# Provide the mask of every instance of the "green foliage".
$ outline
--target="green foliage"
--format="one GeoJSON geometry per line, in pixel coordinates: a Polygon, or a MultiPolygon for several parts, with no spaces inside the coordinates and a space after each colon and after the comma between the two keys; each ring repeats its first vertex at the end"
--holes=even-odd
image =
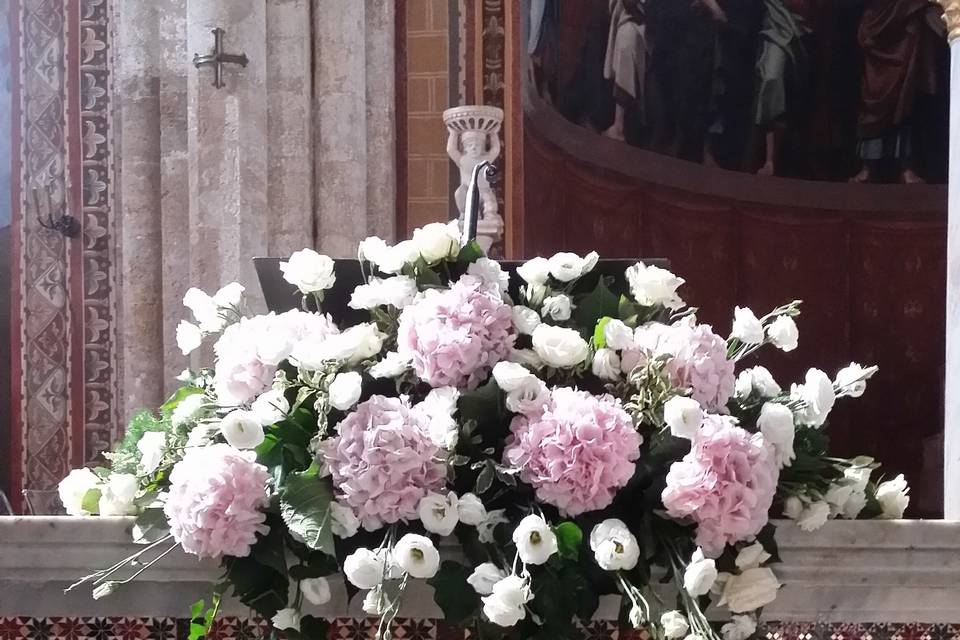
{"type": "Polygon", "coordinates": [[[302,537],[308,548],[322,551],[329,555],[334,555],[334,543],[331,525],[330,504],[333,500],[332,489],[328,480],[319,478],[316,468],[303,473],[292,474],[286,478],[285,486],[281,494],[281,514],[290,532],[302,537]]]}
{"type": "Polygon", "coordinates": [[[113,452],[109,454],[113,471],[117,473],[136,473],[138,463],[141,455],[137,448],[137,444],[145,432],[166,432],[170,429],[168,422],[149,411],[141,411],[133,416],[128,424],[124,437],[116,446],[113,452]]]}
{"type": "Polygon", "coordinates": [[[257,561],[253,552],[251,555],[243,558],[226,557],[223,562],[225,570],[224,582],[233,587],[233,595],[245,605],[255,610],[263,616],[269,618],[281,609],[286,607],[288,602],[289,582],[287,576],[280,574],[276,570],[257,561]]]}
{"type": "Polygon", "coordinates": [[[190,385],[179,388],[160,408],[160,412],[164,415],[166,415],[177,407],[182,400],[191,395],[203,394],[203,389],[191,385],[190,385]]]}
{"type": "Polygon", "coordinates": [[[191,607],[191,614],[188,640],[199,640],[206,637],[210,631],[219,609],[221,598],[220,594],[214,593],[211,597],[211,606],[207,608],[204,600],[202,599],[194,603],[191,607]]]}
{"type": "Polygon", "coordinates": [[[457,257],[456,262],[462,265],[467,265],[476,261],[484,256],[483,250],[475,239],[469,241],[466,245],[462,247],[457,257]]]}
{"type": "Polygon", "coordinates": [[[440,568],[436,575],[426,582],[434,588],[434,600],[443,612],[446,622],[453,625],[460,625],[470,618],[478,613],[479,599],[476,593],[467,581],[472,570],[452,560],[446,560],[441,563],[440,568]]]}
{"type": "Polygon", "coordinates": [[[600,278],[592,292],[578,297],[573,315],[573,319],[587,340],[591,338],[597,324],[604,317],[613,317],[618,315],[619,299],[609,288],[608,278],[600,278]]]}
{"type": "Polygon", "coordinates": [[[583,538],[583,534],[581,530],[574,522],[567,521],[561,523],[553,528],[558,544],[558,553],[562,558],[575,561],[579,559],[579,553],[583,538]]]}

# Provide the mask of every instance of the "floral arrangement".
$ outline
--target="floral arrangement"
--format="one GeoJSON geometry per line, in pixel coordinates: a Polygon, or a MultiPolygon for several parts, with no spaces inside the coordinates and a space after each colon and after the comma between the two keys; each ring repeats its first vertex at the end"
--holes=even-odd
{"type": "Polygon", "coordinates": [[[826,420],[837,399],[860,396],[876,368],[851,364],[832,377],[811,368],[803,381],[784,388],[755,359],[762,346],[789,351],[797,346],[798,301],[758,318],[749,308],[736,308],[728,338],[698,321],[678,293],[684,281],[663,268],[639,262],[617,277],[599,274],[597,253],[531,259],[510,274],[461,237],[457,225],[430,224],[394,247],[370,237],[358,249],[365,279],[353,291],[349,306],[367,314],[368,321],[344,327],[322,312],[325,293],[338,277],[333,260],[306,249],[280,264],[285,279],[304,294],[304,310],[245,316],[242,287],[232,283],[212,296],[192,288],[183,301],[193,315],[176,329],[184,355],[212,342],[213,367],[182,373],[182,386],[157,413],[140,413],[110,458],[111,468],[74,470],[59,486],[69,514],[136,515],[135,538],[144,545],[138,553],[77,582],[94,584],[94,597],[106,596],[178,547],[199,557],[220,559],[225,573],[210,602],[194,606],[194,638],[205,634],[222,595],[230,592],[290,637],[325,637],[325,621],[306,610],[329,600],[332,580],[343,580],[350,596],[363,592],[363,610],[379,619],[383,639],[411,581],[427,580],[448,621],[473,628],[480,637],[576,636],[576,619],[594,615],[601,595],[621,594],[621,623],[644,629],[654,638],[743,640],[755,632],[759,611],[775,599],[780,585],[772,566],[778,560],[771,514],[791,518],[811,532],[831,518],[901,517],[909,501],[905,480],[873,481],[874,461],[827,456],[826,420]],[[711,601],[730,614],[729,622],[714,626],[703,614],[711,601]]]}

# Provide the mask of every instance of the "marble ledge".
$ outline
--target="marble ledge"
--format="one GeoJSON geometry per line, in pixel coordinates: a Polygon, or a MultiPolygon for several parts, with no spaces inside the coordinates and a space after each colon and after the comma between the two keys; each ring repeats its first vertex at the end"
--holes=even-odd
{"type": "MultiPolygon", "coordinates": [[[[788,522],[778,523],[778,543],[783,562],[773,567],[784,586],[777,601],[764,612],[765,619],[789,622],[897,622],[960,623],[960,522],[938,521],[832,521],[815,534],[805,534],[788,522]]],[[[112,564],[140,548],[130,542],[131,518],[8,517],[0,519],[0,616],[185,616],[191,603],[208,594],[210,586],[220,575],[217,563],[199,560],[176,550],[159,565],[109,597],[94,602],[85,587],[64,595],[62,589],[80,576],[112,564]]],[[[412,617],[438,617],[429,587],[420,583],[406,598],[402,615],[412,617]]],[[[335,588],[333,601],[314,613],[330,616],[362,616],[358,599],[348,603],[344,590],[335,588]]],[[[599,617],[616,616],[616,604],[613,598],[602,605],[599,617]]],[[[224,612],[241,615],[247,613],[238,603],[228,602],[224,612]]],[[[455,549],[443,552],[454,556],[455,549]]]]}

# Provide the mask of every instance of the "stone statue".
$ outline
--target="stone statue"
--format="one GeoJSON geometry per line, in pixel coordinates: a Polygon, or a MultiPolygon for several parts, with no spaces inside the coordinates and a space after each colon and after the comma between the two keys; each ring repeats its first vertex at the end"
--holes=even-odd
{"type": "MultiPolygon", "coordinates": [[[[475,167],[483,161],[494,163],[501,153],[499,131],[504,118],[502,109],[486,106],[462,106],[448,109],[443,114],[443,120],[449,131],[447,152],[453,162],[458,166],[460,174],[460,185],[454,194],[462,223],[465,208],[467,189],[475,167]]],[[[501,239],[504,227],[503,218],[499,215],[496,193],[482,174],[478,182],[482,207],[477,227],[477,239],[482,248],[488,252],[491,246],[501,239]]]]}

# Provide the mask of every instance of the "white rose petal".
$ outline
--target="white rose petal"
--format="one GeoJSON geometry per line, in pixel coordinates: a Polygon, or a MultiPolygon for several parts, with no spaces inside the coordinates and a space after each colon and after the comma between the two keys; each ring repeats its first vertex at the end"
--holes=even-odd
{"type": "Polygon", "coordinates": [[[694,440],[703,422],[703,412],[699,403],[694,399],[683,396],[675,396],[664,404],[664,419],[674,437],[694,440]]]}
{"type": "Polygon", "coordinates": [[[313,578],[301,580],[299,583],[300,590],[304,597],[312,604],[316,606],[320,606],[330,601],[331,597],[331,592],[328,580],[322,576],[317,578],[313,578]]]}
{"type": "Polygon", "coordinates": [[[512,537],[513,541],[517,547],[520,558],[525,564],[543,565],[558,549],[556,536],[540,515],[532,514],[522,519],[515,530],[512,537]]]}
{"type": "Polygon", "coordinates": [[[769,604],[775,600],[780,584],[772,570],[768,568],[751,568],[738,575],[732,575],[725,584],[722,597],[719,604],[725,604],[733,613],[742,613],[751,612],[769,604]]]}
{"type": "Polygon", "coordinates": [[[799,527],[806,532],[812,532],[817,530],[825,524],[831,515],[830,505],[826,501],[820,500],[805,505],[802,511],[796,519],[799,527]]]}
{"type": "Polygon", "coordinates": [[[689,629],[689,625],[685,616],[677,610],[672,610],[663,614],[660,619],[660,623],[663,629],[665,637],[669,640],[678,640],[685,637],[689,629]]]}
{"type": "Polygon", "coordinates": [[[406,265],[415,263],[420,256],[418,249],[415,243],[410,240],[405,240],[391,247],[387,247],[376,263],[379,269],[385,273],[392,274],[400,273],[406,265]]]}
{"type": "Polygon", "coordinates": [[[181,320],[176,329],[176,341],[178,347],[184,355],[188,355],[196,349],[202,344],[202,334],[200,327],[185,320],[181,320]]]}
{"type": "Polygon", "coordinates": [[[724,640],[746,640],[752,636],[756,631],[757,625],[755,618],[749,615],[734,615],[729,623],[724,624],[721,628],[721,633],[724,640]]]}
{"type": "Polygon", "coordinates": [[[328,362],[344,362],[348,364],[355,364],[372,357],[379,353],[386,337],[374,323],[363,323],[352,327],[340,333],[329,335],[319,339],[308,338],[298,343],[293,349],[291,356],[301,368],[314,371],[323,368],[328,362]]]}
{"type": "Polygon", "coordinates": [[[415,280],[407,276],[395,276],[387,279],[373,278],[366,284],[357,286],[352,293],[348,307],[355,309],[371,309],[382,306],[390,306],[401,309],[413,302],[417,295],[418,291],[415,280]]]}
{"type": "Polygon", "coordinates": [[[619,379],[621,374],[621,361],[619,356],[613,349],[607,348],[602,348],[597,350],[594,356],[591,368],[593,374],[602,380],[611,381],[615,381],[619,379]]]}
{"type": "Polygon", "coordinates": [[[503,361],[498,363],[493,367],[492,374],[497,384],[503,391],[508,393],[520,388],[528,379],[535,376],[525,367],[516,363],[503,361]]]}
{"type": "Polygon", "coordinates": [[[264,441],[264,429],[254,412],[238,409],[227,414],[220,423],[220,432],[230,446],[240,449],[254,449],[264,441]]]}
{"type": "MultiPolygon", "coordinates": [[[[401,537],[394,547],[394,557],[397,564],[412,577],[423,579],[432,578],[437,572],[439,568],[439,554],[432,541],[424,536],[408,533],[401,537]]],[[[456,512],[454,507],[453,511],[455,516],[456,512]]]]}
{"type": "Polygon", "coordinates": [[[472,572],[467,581],[479,595],[490,595],[493,591],[494,585],[501,580],[506,577],[506,573],[490,562],[485,562],[480,565],[472,572]]]}
{"type": "Polygon", "coordinates": [[[902,473],[892,480],[880,483],[877,489],[876,496],[882,510],[882,518],[889,519],[898,519],[902,518],[905,511],[909,504],[909,487],[902,473]]]}
{"type": "Polygon", "coordinates": [[[795,321],[790,317],[782,314],[766,327],[766,332],[772,343],[778,348],[785,352],[795,350],[798,344],[798,330],[795,321]]]}
{"type": "Polygon", "coordinates": [[[502,294],[507,292],[509,284],[509,274],[503,270],[497,261],[482,256],[467,267],[467,274],[477,277],[487,284],[496,285],[502,294]]]}
{"type": "Polygon", "coordinates": [[[388,245],[380,238],[376,236],[370,236],[361,241],[358,246],[358,259],[367,261],[377,265],[384,257],[388,250],[388,245]]]}
{"type": "Polygon", "coordinates": [[[757,422],[757,426],[764,437],[765,441],[771,444],[775,450],[778,468],[789,467],[796,456],[794,449],[795,430],[794,425],[794,416],[791,410],[782,404],[767,401],[762,407],[757,422]]]}
{"type": "Polygon", "coordinates": [[[565,321],[570,319],[573,306],[571,299],[567,295],[559,294],[545,298],[542,308],[543,314],[557,321],[565,321]]]}
{"type": "Polygon", "coordinates": [[[655,266],[648,266],[641,262],[629,267],[626,271],[626,275],[631,292],[638,304],[645,306],[657,306],[661,305],[669,309],[678,309],[683,307],[684,303],[677,293],[677,289],[684,284],[685,280],[676,276],[669,271],[655,266]]]}
{"type": "Polygon", "coordinates": [[[420,500],[418,510],[419,516],[424,527],[428,532],[443,536],[448,536],[453,532],[459,522],[458,499],[454,492],[450,492],[445,496],[430,491],[420,500]]]}
{"type": "Polygon", "coordinates": [[[415,229],[412,236],[412,240],[423,259],[429,264],[433,264],[445,259],[456,257],[460,249],[460,230],[457,222],[453,221],[449,223],[430,223],[421,228],[415,229]]]}
{"type": "Polygon", "coordinates": [[[510,412],[528,415],[537,415],[542,413],[544,407],[550,400],[550,391],[544,382],[535,376],[531,375],[523,381],[519,387],[508,393],[504,403],[510,412]]]}
{"type": "Polygon", "coordinates": [[[359,589],[372,589],[380,584],[384,576],[385,566],[384,557],[366,548],[359,548],[346,557],[343,564],[343,570],[348,580],[359,589]]]}
{"type": "Polygon", "coordinates": [[[521,305],[516,305],[512,307],[512,315],[513,323],[518,332],[525,335],[530,335],[541,322],[541,317],[534,309],[521,305]]]}
{"type": "Polygon", "coordinates": [[[479,526],[487,517],[487,513],[482,501],[474,493],[467,493],[459,498],[458,507],[458,512],[459,520],[465,524],[471,526],[479,526]]]}
{"type": "Polygon", "coordinates": [[[133,515],[138,512],[134,502],[138,488],[138,480],[134,474],[113,473],[102,487],[102,494],[99,501],[99,515],[104,516],[120,516],[133,515]]]}
{"type": "Polygon", "coordinates": [[[868,379],[872,377],[878,369],[875,366],[866,368],[857,363],[852,363],[838,372],[834,383],[838,390],[839,395],[857,398],[862,396],[866,389],[868,379]]]}
{"type": "Polygon", "coordinates": [[[536,285],[542,285],[546,282],[550,274],[550,264],[548,260],[541,257],[537,257],[526,262],[517,269],[517,273],[526,283],[536,285]]]}
{"type": "Polygon", "coordinates": [[[360,398],[362,391],[362,378],[360,374],[355,372],[344,372],[336,375],[329,387],[329,397],[331,405],[338,410],[345,411],[354,406],[360,398]]]}
{"type": "Polygon", "coordinates": [[[532,338],[533,349],[546,365],[557,368],[571,368],[583,363],[589,355],[589,347],[577,330],[541,324],[534,330],[532,338]]]}
{"type": "Polygon", "coordinates": [[[157,431],[146,431],[141,437],[137,443],[137,449],[141,456],[139,466],[142,473],[148,475],[152,474],[158,467],[162,459],[166,440],[166,436],[165,432],[157,431]]]}
{"type": "Polygon", "coordinates": [[[618,351],[631,348],[634,344],[634,330],[620,320],[614,319],[610,319],[604,326],[604,340],[607,347],[618,351]]]}
{"type": "Polygon", "coordinates": [[[381,361],[372,366],[369,370],[371,376],[378,379],[399,377],[411,367],[410,359],[400,355],[398,352],[388,352],[381,361]]]}
{"type": "Polygon", "coordinates": [[[292,254],[288,261],[279,264],[284,280],[297,287],[302,293],[307,294],[323,291],[332,287],[335,282],[334,261],[329,257],[318,253],[310,249],[303,249],[292,254]]]}
{"type": "Polygon", "coordinates": [[[290,629],[300,631],[300,614],[297,609],[289,608],[285,608],[280,610],[273,616],[271,620],[273,627],[279,630],[290,629]]]}
{"type": "Polygon", "coordinates": [[[759,344],[763,342],[764,338],[764,327],[751,309],[737,306],[735,309],[733,326],[731,336],[746,344],[759,344]]]}
{"type": "Polygon", "coordinates": [[[251,411],[256,417],[260,423],[264,427],[276,424],[284,419],[290,410],[290,406],[281,390],[271,389],[260,395],[251,405],[251,411]]]}
{"type": "Polygon", "coordinates": [[[582,258],[574,253],[565,252],[561,252],[556,254],[549,259],[549,266],[550,274],[557,280],[561,282],[569,282],[581,277],[592,270],[598,262],[599,257],[597,253],[593,252],[582,258]]]}
{"type": "Polygon", "coordinates": [[[346,539],[355,535],[359,528],[360,524],[359,520],[353,510],[349,507],[336,502],[331,502],[329,506],[331,521],[331,529],[334,535],[342,539],[346,539]]]}
{"type": "Polygon", "coordinates": [[[203,333],[216,333],[222,330],[226,324],[226,319],[222,317],[219,307],[213,298],[198,288],[189,288],[183,299],[184,306],[189,308],[203,333]]]}
{"type": "Polygon", "coordinates": [[[684,588],[692,597],[698,597],[708,594],[718,576],[715,561],[705,557],[701,549],[698,548],[694,553],[684,572],[684,588]]]}
{"type": "Polygon", "coordinates": [[[239,282],[232,282],[220,288],[214,295],[213,300],[220,309],[228,308],[236,309],[240,305],[245,288],[239,282]]]}
{"type": "Polygon", "coordinates": [[[832,483],[822,497],[829,504],[831,517],[836,517],[842,514],[847,503],[850,499],[855,489],[854,485],[849,482],[844,481],[837,483],[832,483]]]}

